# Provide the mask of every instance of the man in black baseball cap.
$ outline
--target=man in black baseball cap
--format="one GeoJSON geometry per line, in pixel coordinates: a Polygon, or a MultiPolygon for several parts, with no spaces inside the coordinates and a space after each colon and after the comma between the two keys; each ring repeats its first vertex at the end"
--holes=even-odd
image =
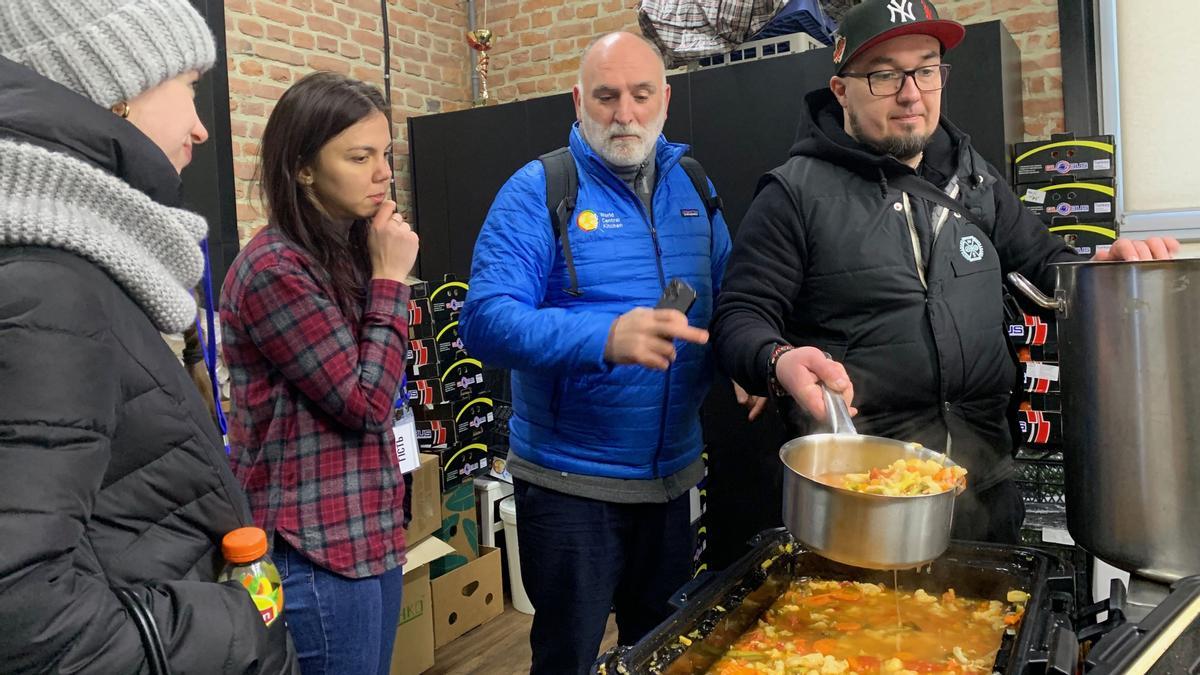
{"type": "MultiPolygon", "coordinates": [[[[1017,270],[1049,292],[1055,284],[1051,263],[1082,259],[1022,206],[999,172],[972,148],[969,137],[941,116],[942,93],[951,69],[941,58],[964,38],[963,25],[941,18],[929,0],[865,0],[844,15],[832,55],[834,70],[828,88],[807,94],[800,134],[786,163],[767,174],[738,231],[711,331],[721,364],[747,392],[779,394],[795,435],[815,431],[826,415],[819,384],[824,383],[857,408],[856,426],[860,433],[917,442],[947,454],[969,471],[967,491],[956,501],[953,537],[1016,543],[1023,516],[1022,498],[1013,479],[1012,444],[1006,415],[1016,373],[1003,330],[1002,275],[1017,270]]],[[[1173,240],[1119,241],[1101,259],[1169,258],[1179,244],[1173,240]]]]}
{"type": "Polygon", "coordinates": [[[836,37],[833,59],[836,74],[829,87],[846,113],[846,122],[851,136],[863,143],[912,166],[939,123],[942,90],[948,78],[950,65],[941,63],[941,56],[960,43],[965,33],[964,27],[955,21],[940,19],[934,6],[926,0],[868,0],[850,9],[844,18],[836,37]]]}

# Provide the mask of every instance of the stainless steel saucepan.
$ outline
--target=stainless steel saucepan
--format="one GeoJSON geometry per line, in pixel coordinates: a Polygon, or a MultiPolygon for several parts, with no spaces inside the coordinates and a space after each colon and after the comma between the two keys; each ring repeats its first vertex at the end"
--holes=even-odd
{"type": "Polygon", "coordinates": [[[863,473],[875,468],[885,468],[900,459],[915,458],[934,461],[948,467],[957,465],[945,456],[917,444],[857,434],[844,399],[825,388],[824,397],[833,432],[799,437],[788,442],[779,451],[784,467],[783,520],[793,536],[807,547],[834,561],[859,567],[877,569],[902,569],[920,566],[938,558],[949,546],[955,497],[962,487],[936,494],[913,496],[886,496],[862,493],[830,485],[818,479],[828,474],[863,473]]]}

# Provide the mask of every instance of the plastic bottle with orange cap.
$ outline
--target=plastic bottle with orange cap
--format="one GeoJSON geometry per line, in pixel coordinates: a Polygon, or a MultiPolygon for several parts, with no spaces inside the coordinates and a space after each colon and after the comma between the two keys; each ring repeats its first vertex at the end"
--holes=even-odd
{"type": "Polygon", "coordinates": [[[227,563],[218,577],[218,582],[235,581],[248,591],[267,626],[271,625],[282,616],[284,605],[283,590],[279,573],[268,554],[268,545],[265,531],[256,527],[243,527],[229,532],[222,538],[222,551],[227,563]]]}

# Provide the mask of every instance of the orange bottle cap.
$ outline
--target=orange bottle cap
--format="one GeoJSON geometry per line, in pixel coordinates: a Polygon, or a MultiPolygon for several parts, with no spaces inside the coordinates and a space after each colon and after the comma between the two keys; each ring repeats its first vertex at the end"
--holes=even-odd
{"type": "Polygon", "coordinates": [[[268,549],[267,539],[265,531],[257,527],[243,527],[229,532],[222,538],[222,550],[224,557],[228,562],[235,563],[251,562],[265,555],[268,549]]]}

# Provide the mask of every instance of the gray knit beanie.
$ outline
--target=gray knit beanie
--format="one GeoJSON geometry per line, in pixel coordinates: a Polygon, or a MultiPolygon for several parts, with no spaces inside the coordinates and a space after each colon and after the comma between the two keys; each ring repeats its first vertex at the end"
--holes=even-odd
{"type": "Polygon", "coordinates": [[[133,98],[167,80],[192,70],[205,71],[213,66],[216,56],[213,37],[205,21],[187,0],[0,0],[0,56],[23,64],[107,108],[133,98]]]}

